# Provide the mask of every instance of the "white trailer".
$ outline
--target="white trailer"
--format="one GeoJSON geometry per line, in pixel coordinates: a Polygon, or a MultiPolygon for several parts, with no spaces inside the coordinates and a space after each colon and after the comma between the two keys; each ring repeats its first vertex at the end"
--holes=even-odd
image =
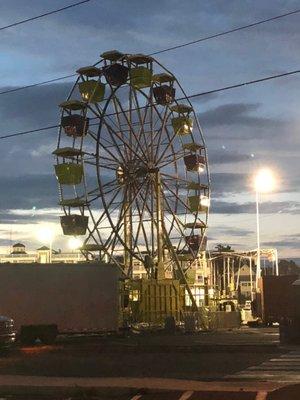
{"type": "Polygon", "coordinates": [[[15,326],[22,341],[28,343],[32,343],[38,338],[47,344],[54,341],[58,333],[93,332],[100,332],[117,331],[119,319],[119,285],[120,271],[114,264],[82,263],[79,264],[0,264],[0,315],[5,315],[14,319],[15,326]]]}

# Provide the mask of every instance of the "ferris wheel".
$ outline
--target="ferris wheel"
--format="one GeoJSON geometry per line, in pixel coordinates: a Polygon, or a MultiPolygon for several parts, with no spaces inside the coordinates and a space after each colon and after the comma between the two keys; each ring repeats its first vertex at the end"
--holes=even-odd
{"type": "Polygon", "coordinates": [[[77,71],[78,77],[66,101],[61,103],[61,118],[57,148],[53,153],[56,158],[55,172],[59,185],[59,203],[65,212],[60,221],[64,234],[73,236],[84,235],[84,243],[81,249],[87,259],[105,258],[108,262],[116,262],[129,278],[135,262],[142,263],[150,278],[164,278],[168,270],[173,276],[184,275],[181,261],[192,262],[206,247],[206,232],[209,208],[209,175],[206,149],[201,129],[191,103],[174,75],[152,57],[140,54],[123,54],[117,51],[109,51],[101,54],[101,60],[94,65],[81,68],[77,71]]]}

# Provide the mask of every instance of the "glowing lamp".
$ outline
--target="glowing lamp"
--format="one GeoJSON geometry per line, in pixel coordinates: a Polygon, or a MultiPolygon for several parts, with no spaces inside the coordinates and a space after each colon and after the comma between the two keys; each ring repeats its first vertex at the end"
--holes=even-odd
{"type": "Polygon", "coordinates": [[[271,170],[267,169],[261,169],[257,174],[254,180],[255,190],[260,193],[266,193],[271,191],[274,190],[275,186],[275,179],[273,174],[271,170]]]}

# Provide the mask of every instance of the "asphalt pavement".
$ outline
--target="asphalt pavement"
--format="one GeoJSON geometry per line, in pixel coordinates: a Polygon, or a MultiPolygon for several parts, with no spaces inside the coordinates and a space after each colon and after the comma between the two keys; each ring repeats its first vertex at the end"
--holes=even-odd
{"type": "Polygon", "coordinates": [[[238,330],[187,335],[180,333],[173,335],[167,335],[160,332],[131,334],[127,336],[61,336],[55,345],[47,346],[39,344],[29,347],[18,346],[5,356],[0,357],[0,390],[3,395],[7,393],[22,396],[18,400],[28,400],[23,396],[30,395],[33,400],[35,393],[45,396],[55,395],[57,400],[64,398],[56,396],[70,395],[69,389],[80,388],[87,390],[101,388],[102,395],[104,388],[111,390],[102,397],[97,393],[97,398],[122,398],[130,399],[139,396],[133,400],[161,399],[165,398],[172,399],[223,399],[247,398],[266,399],[267,393],[287,384],[300,382],[300,352],[296,349],[282,348],[279,344],[278,330],[274,328],[249,329],[243,328],[238,330]],[[282,381],[278,380],[279,373],[293,377],[282,381]],[[230,396],[230,392],[239,393],[240,397],[230,396]],[[225,389],[227,397],[219,397],[225,389]],[[281,366],[284,370],[277,370],[281,366]]]}

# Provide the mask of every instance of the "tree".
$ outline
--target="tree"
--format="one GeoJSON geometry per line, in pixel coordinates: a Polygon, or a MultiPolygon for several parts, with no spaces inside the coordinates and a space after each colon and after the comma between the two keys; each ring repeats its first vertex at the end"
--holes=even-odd
{"type": "Polygon", "coordinates": [[[232,252],[235,250],[233,249],[232,248],[230,245],[228,245],[219,244],[215,246],[215,250],[216,248],[218,252],[232,252]]]}
{"type": "Polygon", "coordinates": [[[280,260],[278,265],[279,269],[279,274],[282,275],[300,275],[300,267],[292,260],[289,261],[284,259],[282,260],[280,260]]]}

